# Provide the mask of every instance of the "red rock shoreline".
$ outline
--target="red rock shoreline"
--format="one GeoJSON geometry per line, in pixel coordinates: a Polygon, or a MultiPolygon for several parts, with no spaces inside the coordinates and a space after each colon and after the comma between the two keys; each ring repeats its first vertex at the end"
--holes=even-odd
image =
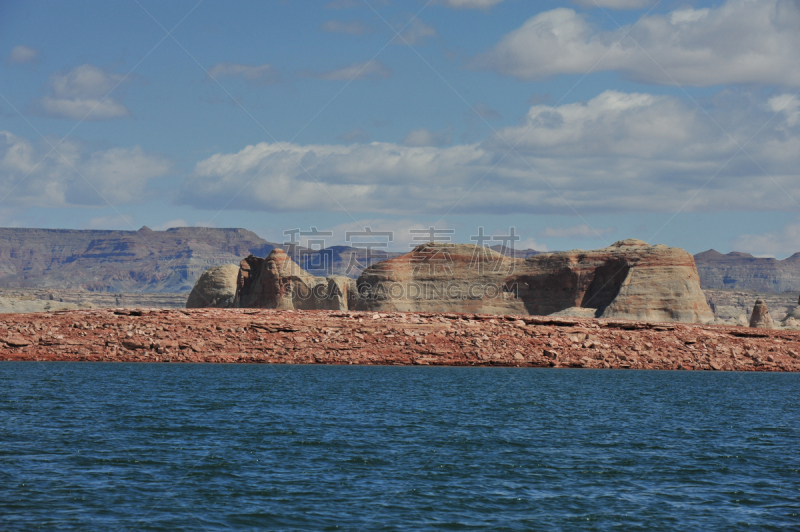
{"type": "Polygon", "coordinates": [[[64,311],[42,314],[7,314],[0,321],[0,360],[25,361],[187,362],[228,363],[490,366],[768,371],[800,372],[800,332],[719,326],[534,316],[422,313],[391,313],[241,309],[104,309],[64,311]]]}

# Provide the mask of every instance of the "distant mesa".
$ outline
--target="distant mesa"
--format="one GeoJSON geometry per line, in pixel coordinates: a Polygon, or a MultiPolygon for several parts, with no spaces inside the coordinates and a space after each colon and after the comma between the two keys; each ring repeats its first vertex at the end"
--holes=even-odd
{"type": "Polygon", "coordinates": [[[202,273],[210,267],[238,262],[250,254],[267,255],[275,246],[248,230],[187,227],[156,231],[144,227],[136,231],[79,230],[0,228],[0,288],[33,288],[80,289],[95,292],[188,292],[202,273]]]}
{"type": "Polygon", "coordinates": [[[734,252],[723,254],[712,249],[695,255],[695,260],[703,289],[729,289],[779,293],[790,291],[800,291],[800,252],[782,260],[755,257],[748,253],[734,252]]]}
{"type": "Polygon", "coordinates": [[[693,257],[684,250],[631,239],[622,241],[600,250],[534,254],[525,259],[507,256],[490,249],[469,244],[429,243],[418,246],[409,253],[372,264],[355,280],[331,276],[326,278],[311,276],[280,249],[274,249],[266,258],[248,257],[240,263],[234,306],[243,308],[336,309],[346,310],[486,313],[491,314],[576,315],[649,321],[710,323],[714,318],[703,294],[693,257]]]}

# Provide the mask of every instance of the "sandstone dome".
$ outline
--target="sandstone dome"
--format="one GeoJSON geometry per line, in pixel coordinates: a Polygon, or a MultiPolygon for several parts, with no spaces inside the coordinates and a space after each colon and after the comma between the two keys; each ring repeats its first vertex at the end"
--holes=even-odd
{"type": "Polygon", "coordinates": [[[239,271],[239,264],[226,264],[208,269],[198,278],[187,300],[186,308],[229,308],[233,306],[239,271]]]}

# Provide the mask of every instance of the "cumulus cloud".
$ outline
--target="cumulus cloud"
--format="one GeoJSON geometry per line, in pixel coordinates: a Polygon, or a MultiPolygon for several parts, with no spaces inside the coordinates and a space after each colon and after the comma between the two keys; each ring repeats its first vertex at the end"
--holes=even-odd
{"type": "Polygon", "coordinates": [[[545,228],[536,235],[543,238],[581,238],[596,239],[614,232],[615,228],[595,228],[585,224],[582,224],[571,227],[557,228],[545,228]]]}
{"type": "Polygon", "coordinates": [[[635,81],[659,84],[680,84],[698,86],[737,83],[774,84],[800,86],[800,69],[796,69],[796,59],[800,53],[800,4],[795,0],[729,0],[718,7],[701,9],[683,8],[664,14],[653,14],[643,18],[634,26],[608,31],[593,25],[586,16],[565,7],[538,14],[507,35],[493,49],[473,60],[473,66],[492,70],[524,80],[538,80],[559,74],[598,71],[618,71],[635,81]]]}
{"type": "Polygon", "coordinates": [[[359,36],[370,32],[371,31],[369,27],[361,21],[356,20],[352,21],[348,21],[328,20],[319,27],[323,31],[331,33],[336,33],[359,36]]]}
{"type": "Polygon", "coordinates": [[[278,74],[270,64],[252,65],[233,63],[218,63],[210,68],[208,72],[209,76],[216,79],[222,77],[232,77],[242,79],[251,84],[268,84],[277,83],[280,79],[278,74]]]}
{"type": "Polygon", "coordinates": [[[145,153],[141,148],[114,148],[89,152],[82,144],[67,140],[58,147],[58,153],[50,153],[50,146],[46,143],[37,144],[6,131],[0,131],[0,198],[5,197],[19,205],[45,207],[75,205],[100,206],[110,203],[116,205],[140,202],[148,197],[146,187],[149,180],[163,176],[170,170],[170,163],[165,158],[145,153]]]}
{"type": "Polygon", "coordinates": [[[7,62],[14,64],[33,63],[38,57],[41,51],[30,47],[22,45],[18,45],[12,49],[7,58],[7,62]]]}
{"type": "Polygon", "coordinates": [[[573,0],[573,2],[581,6],[590,8],[594,7],[616,9],[635,9],[648,7],[654,3],[654,0],[573,0]]]}
{"type": "Polygon", "coordinates": [[[83,64],[66,73],[53,74],[49,79],[50,93],[37,101],[38,107],[47,114],[56,117],[67,118],[79,120],[106,120],[128,116],[130,112],[125,105],[111,97],[111,93],[124,81],[124,75],[109,73],[98,67],[87,64],[83,64]]]}
{"type": "Polygon", "coordinates": [[[388,67],[379,61],[375,60],[369,61],[357,62],[338,69],[321,73],[311,74],[315,77],[326,80],[339,81],[346,81],[368,79],[384,79],[390,77],[393,72],[388,67]]]}
{"type": "Polygon", "coordinates": [[[431,132],[419,130],[407,136],[403,145],[390,143],[339,145],[289,145],[284,152],[281,145],[261,143],[234,153],[220,153],[198,163],[183,185],[180,202],[204,208],[220,208],[239,190],[245,187],[228,208],[281,211],[316,210],[412,214],[442,213],[454,206],[453,213],[572,213],[570,206],[584,213],[797,209],[795,203],[781,189],[800,199],[797,169],[800,165],[800,129],[787,129],[784,123],[767,122],[773,114],[765,101],[734,113],[728,107],[708,108],[714,119],[670,96],[607,91],[588,101],[557,106],[535,105],[518,126],[503,128],[480,143],[438,147],[431,132]],[[737,149],[749,141],[746,155],[737,149]]]}
{"type": "Polygon", "coordinates": [[[487,9],[501,3],[504,0],[440,0],[436,3],[456,9],[487,9]]]}
{"type": "Polygon", "coordinates": [[[443,146],[451,143],[451,139],[452,133],[450,128],[441,131],[435,132],[425,128],[422,128],[413,130],[406,135],[403,141],[404,146],[443,146]]]}

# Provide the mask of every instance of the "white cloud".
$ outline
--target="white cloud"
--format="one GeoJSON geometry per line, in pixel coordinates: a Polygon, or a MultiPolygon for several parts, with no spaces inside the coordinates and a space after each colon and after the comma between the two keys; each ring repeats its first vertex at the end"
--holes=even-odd
{"type": "Polygon", "coordinates": [[[39,108],[51,116],[82,120],[104,120],[127,116],[131,113],[122,103],[111,97],[111,93],[125,80],[122,75],[108,73],[96,66],[84,64],[66,73],[53,74],[50,79],[51,94],[45,96],[37,101],[39,108]]]}
{"type": "Polygon", "coordinates": [[[170,163],[162,157],[148,154],[138,147],[130,148],[114,148],[91,152],[87,151],[84,146],[74,141],[65,141],[58,148],[58,153],[50,153],[50,145],[46,143],[35,145],[30,141],[6,131],[0,131],[0,197],[20,205],[44,207],[72,205],[116,205],[140,202],[148,197],[146,187],[149,180],[163,176],[170,170],[170,163]]]}
{"type": "Polygon", "coordinates": [[[396,24],[396,28],[399,33],[399,37],[395,38],[393,42],[396,44],[407,45],[415,45],[422,44],[427,38],[437,36],[437,32],[434,27],[425,23],[418,18],[413,18],[409,23],[405,22],[396,24]]]}
{"type": "Polygon", "coordinates": [[[793,127],[800,122],[800,99],[795,95],[784,94],[770,98],[768,104],[771,110],[776,113],[780,113],[784,114],[786,122],[789,127],[793,127]]]}
{"type": "Polygon", "coordinates": [[[555,228],[548,227],[536,234],[543,238],[572,238],[599,239],[606,235],[614,232],[615,228],[596,228],[592,227],[587,224],[582,224],[571,227],[555,228]]]}
{"type": "Polygon", "coordinates": [[[431,131],[425,128],[421,128],[419,129],[413,130],[406,135],[403,141],[404,146],[442,146],[450,144],[452,133],[451,128],[449,128],[436,132],[431,131]]]}
{"type": "Polygon", "coordinates": [[[760,234],[745,234],[736,239],[733,243],[733,248],[738,251],[750,253],[757,256],[785,257],[800,251],[800,220],[796,220],[786,225],[779,231],[760,234]]]}
{"type": "Polygon", "coordinates": [[[745,110],[708,107],[717,124],[702,112],[672,97],[608,91],[588,101],[557,106],[533,105],[520,125],[504,128],[480,143],[438,147],[433,133],[420,129],[406,136],[404,145],[389,143],[342,145],[288,145],[285,152],[280,145],[263,143],[232,153],[220,153],[199,162],[184,184],[180,202],[204,208],[221,208],[239,189],[243,189],[228,208],[277,211],[324,211],[381,212],[397,214],[442,214],[455,205],[453,213],[572,213],[572,207],[582,213],[655,212],[734,210],[796,210],[790,195],[800,199],[800,180],[796,179],[800,161],[800,132],[768,120],[773,114],[764,100],[745,110]],[[761,168],[737,149],[745,145],[761,168]]]}
{"type": "Polygon", "coordinates": [[[214,78],[227,77],[235,77],[240,78],[249,83],[261,83],[268,84],[277,83],[280,79],[278,74],[270,64],[255,65],[251,65],[232,63],[218,63],[210,68],[208,72],[210,77],[214,78]]]}
{"type": "Polygon", "coordinates": [[[709,9],[682,8],[665,15],[655,14],[644,17],[635,26],[608,31],[595,27],[585,16],[570,9],[561,8],[538,14],[507,35],[492,50],[474,59],[473,66],[492,70],[524,80],[537,80],[558,74],[597,71],[620,71],[630,79],[647,83],[704,86],[735,83],[774,84],[800,86],[800,69],[796,68],[800,47],[800,4],[795,0],[728,0],[721,6],[709,9]]]}
{"type": "Polygon", "coordinates": [[[14,64],[33,63],[38,57],[41,51],[30,47],[22,45],[18,45],[13,48],[9,54],[7,61],[10,63],[14,64]]]}
{"type": "Polygon", "coordinates": [[[324,80],[341,81],[346,81],[366,79],[384,79],[390,77],[393,72],[388,67],[379,61],[375,60],[370,60],[351,64],[345,67],[322,73],[314,74],[314,76],[324,80]]]}
{"type": "Polygon", "coordinates": [[[352,21],[348,21],[328,20],[321,25],[320,29],[326,32],[360,36],[370,32],[371,30],[368,26],[361,21],[356,20],[352,21]]]}
{"type": "Polygon", "coordinates": [[[436,3],[456,9],[487,9],[500,3],[504,0],[440,0],[436,3]]]}
{"type": "Polygon", "coordinates": [[[628,9],[635,9],[648,7],[654,3],[654,0],[573,0],[573,2],[584,7],[593,8],[628,9]]]}

